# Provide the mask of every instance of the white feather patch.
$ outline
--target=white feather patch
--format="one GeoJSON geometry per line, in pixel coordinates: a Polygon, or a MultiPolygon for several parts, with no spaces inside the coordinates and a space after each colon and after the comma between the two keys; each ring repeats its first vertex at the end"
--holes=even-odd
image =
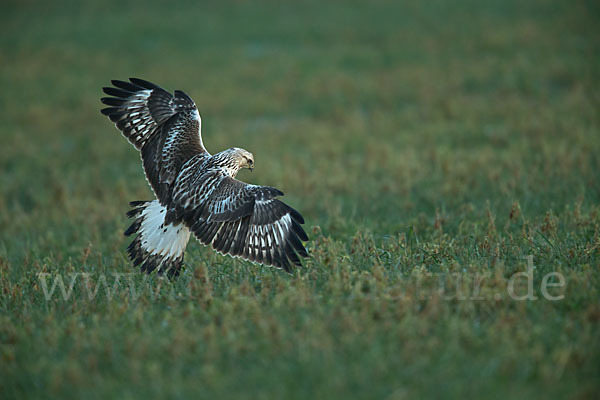
{"type": "Polygon", "coordinates": [[[142,247],[152,255],[158,255],[171,259],[179,257],[185,251],[190,235],[190,231],[185,225],[181,224],[175,225],[171,224],[164,226],[164,220],[166,213],[166,208],[160,204],[156,199],[145,208],[142,214],[143,220],[141,225],[140,232],[142,247]]]}

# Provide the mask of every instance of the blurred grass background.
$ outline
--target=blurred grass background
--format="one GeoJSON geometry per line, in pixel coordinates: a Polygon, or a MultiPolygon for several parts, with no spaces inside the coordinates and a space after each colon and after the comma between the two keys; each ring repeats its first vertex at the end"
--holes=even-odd
{"type": "Polygon", "coordinates": [[[138,1],[5,1],[0,7],[0,114],[2,118],[0,156],[0,394],[2,398],[46,397],[367,398],[592,398],[600,391],[599,267],[600,245],[600,83],[600,7],[595,1],[431,1],[178,2],[138,1]],[[192,241],[187,251],[185,276],[176,282],[147,281],[167,294],[155,298],[146,293],[134,301],[125,289],[112,300],[99,296],[91,302],[77,285],[71,300],[44,300],[37,273],[45,272],[68,279],[71,272],[104,274],[133,272],[124,252],[127,201],[152,198],[136,152],[100,112],[101,86],[132,76],[151,80],[168,90],[183,89],[194,99],[203,118],[203,141],[213,154],[234,145],[255,153],[255,173],[240,172],[239,179],[278,187],[307,220],[312,258],[294,276],[217,255],[192,241]],[[517,302],[506,298],[506,282],[512,273],[524,270],[526,255],[534,255],[538,296],[543,272],[558,271],[566,277],[565,300],[517,302]],[[487,300],[443,300],[437,276],[457,272],[471,284],[476,274],[492,274],[481,286],[487,300]],[[423,281],[418,294],[410,284],[423,281]]]}

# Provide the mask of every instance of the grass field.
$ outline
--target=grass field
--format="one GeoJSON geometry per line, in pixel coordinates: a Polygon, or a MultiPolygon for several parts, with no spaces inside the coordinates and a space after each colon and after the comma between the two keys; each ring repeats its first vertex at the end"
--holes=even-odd
{"type": "Polygon", "coordinates": [[[360,398],[364,399],[469,398],[597,398],[600,388],[600,8],[595,1],[396,1],[186,2],[170,5],[152,1],[46,2],[10,0],[0,5],[0,169],[0,398],[244,398],[253,399],[360,398]],[[285,200],[305,215],[311,258],[294,275],[221,256],[192,240],[186,254],[186,269],[178,281],[147,277],[133,270],[125,253],[128,201],[151,199],[137,153],[100,112],[101,86],[132,75],[153,81],[169,90],[182,89],[193,97],[202,114],[204,143],[212,153],[237,145],[255,153],[255,172],[240,172],[239,179],[278,187],[286,193],[285,200]],[[59,281],[74,289],[63,298],[59,281]],[[515,300],[528,292],[538,300],[515,300]]]}

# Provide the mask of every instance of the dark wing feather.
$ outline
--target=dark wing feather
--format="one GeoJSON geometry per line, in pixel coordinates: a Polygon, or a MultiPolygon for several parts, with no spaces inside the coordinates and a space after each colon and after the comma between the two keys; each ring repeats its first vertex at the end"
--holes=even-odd
{"type": "Polygon", "coordinates": [[[154,84],[138,78],[130,78],[130,82],[112,80],[113,87],[106,87],[102,90],[111,97],[105,97],[100,100],[108,106],[100,111],[111,120],[135,148],[140,150],[146,176],[159,201],[164,204],[169,201],[170,187],[183,164],[196,154],[205,153],[200,134],[200,119],[196,106],[190,97],[182,91],[175,91],[173,95],[154,84]]]}
{"type": "Polygon", "coordinates": [[[183,174],[178,177],[174,189],[172,206],[178,209],[178,215],[192,231],[197,239],[203,244],[211,246],[221,253],[239,257],[262,264],[270,265],[290,271],[292,267],[301,265],[301,258],[309,255],[301,241],[309,240],[301,225],[305,221],[296,210],[275,197],[283,195],[281,191],[271,187],[251,185],[242,182],[218,172],[198,173],[196,179],[192,178],[194,170],[190,169],[188,174],[183,174]]]}

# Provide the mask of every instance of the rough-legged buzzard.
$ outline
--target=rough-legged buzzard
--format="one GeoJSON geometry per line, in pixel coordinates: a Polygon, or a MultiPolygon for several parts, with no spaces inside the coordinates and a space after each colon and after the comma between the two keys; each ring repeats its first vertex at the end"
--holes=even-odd
{"type": "Polygon", "coordinates": [[[237,172],[242,168],[253,169],[254,161],[252,153],[234,147],[211,156],[204,147],[201,135],[201,119],[194,101],[183,92],[177,90],[172,94],[147,81],[131,77],[130,82],[112,80],[113,87],[105,87],[102,91],[111,96],[100,99],[107,107],[100,111],[111,120],[134,147],[140,151],[145,175],[156,197],[154,201],[133,201],[128,216],[136,219],[126,231],[126,235],[137,235],[127,250],[134,264],[148,273],[157,270],[158,274],[179,275],[185,251],[191,232],[202,243],[221,253],[280,268],[290,271],[293,266],[301,264],[300,257],[308,257],[302,241],[309,240],[301,225],[305,222],[299,212],[276,198],[284,194],[275,188],[248,184],[235,179],[237,172]]]}

